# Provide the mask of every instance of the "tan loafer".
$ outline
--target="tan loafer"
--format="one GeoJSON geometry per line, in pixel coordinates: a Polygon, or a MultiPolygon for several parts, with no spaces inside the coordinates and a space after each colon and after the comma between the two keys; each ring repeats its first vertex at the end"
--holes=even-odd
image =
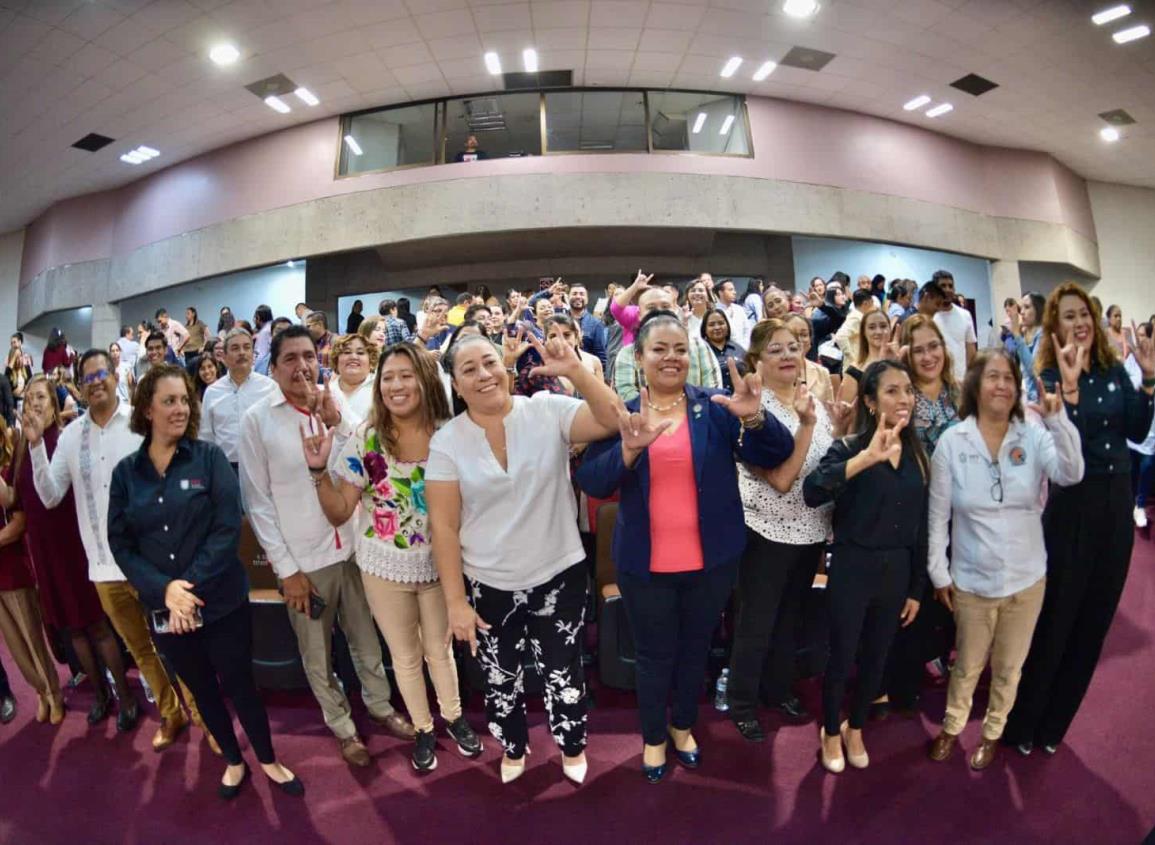
{"type": "Polygon", "coordinates": [[[351,737],[340,741],[340,753],[344,760],[350,765],[363,768],[369,766],[371,762],[371,758],[366,747],[363,743],[359,736],[355,735],[351,737]]]}
{"type": "Polygon", "coordinates": [[[416,730],[410,721],[397,711],[393,711],[387,715],[383,716],[370,713],[369,715],[372,720],[383,727],[394,736],[400,739],[411,741],[416,738],[416,730]]]}
{"type": "Polygon", "coordinates": [[[952,754],[959,736],[950,734],[943,729],[933,741],[930,747],[928,757],[935,762],[942,762],[948,759],[952,754]]]}
{"type": "Polygon", "coordinates": [[[160,752],[171,746],[182,732],[188,727],[189,721],[183,711],[178,711],[179,715],[163,720],[152,740],[152,747],[155,752],[160,752]]]}
{"type": "Polygon", "coordinates": [[[996,755],[999,742],[998,740],[993,740],[983,739],[980,745],[975,751],[971,757],[969,763],[972,770],[980,771],[988,767],[994,760],[996,755]]]}

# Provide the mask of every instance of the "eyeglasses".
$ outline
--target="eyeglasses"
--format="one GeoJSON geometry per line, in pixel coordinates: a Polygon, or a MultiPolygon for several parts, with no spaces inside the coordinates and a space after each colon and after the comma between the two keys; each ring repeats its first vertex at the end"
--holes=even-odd
{"type": "Polygon", "coordinates": [[[106,380],[110,375],[109,371],[101,369],[82,376],[82,384],[88,386],[106,380]]]}
{"type": "Polygon", "coordinates": [[[769,357],[796,357],[800,355],[802,350],[801,344],[796,343],[784,345],[775,344],[765,348],[764,353],[769,357]]]}
{"type": "Polygon", "coordinates": [[[934,341],[924,346],[910,348],[910,354],[914,356],[920,356],[924,354],[932,354],[941,351],[943,347],[942,342],[934,341]]]}
{"type": "Polygon", "coordinates": [[[993,483],[990,490],[992,498],[996,503],[1003,503],[1004,497],[1000,464],[996,461],[988,465],[989,467],[993,483]]]}

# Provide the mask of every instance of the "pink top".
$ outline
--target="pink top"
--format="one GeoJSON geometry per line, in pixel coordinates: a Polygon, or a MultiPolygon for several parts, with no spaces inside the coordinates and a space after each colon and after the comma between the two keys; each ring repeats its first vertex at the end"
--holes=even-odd
{"type": "Polygon", "coordinates": [[[610,306],[611,313],[618,322],[622,329],[622,348],[634,343],[637,327],[639,322],[639,307],[635,305],[619,306],[616,301],[611,299],[610,306]]]}
{"type": "Polygon", "coordinates": [[[669,573],[703,570],[704,564],[701,541],[697,490],[688,421],[684,420],[673,433],[660,435],[648,448],[650,484],[649,502],[651,551],[650,572],[669,573]]]}

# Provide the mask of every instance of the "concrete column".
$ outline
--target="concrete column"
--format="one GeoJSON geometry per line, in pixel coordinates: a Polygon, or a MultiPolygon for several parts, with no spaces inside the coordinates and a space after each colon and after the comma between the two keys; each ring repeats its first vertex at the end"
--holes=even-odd
{"type": "Polygon", "coordinates": [[[121,310],[119,304],[102,304],[92,306],[91,323],[91,343],[94,347],[105,348],[120,336],[121,318],[121,310]]]}
{"type": "Polygon", "coordinates": [[[1002,305],[1005,299],[1011,297],[1018,299],[1023,295],[1020,267],[1019,261],[999,260],[991,263],[991,311],[997,322],[1003,320],[1003,310],[1002,305]]]}

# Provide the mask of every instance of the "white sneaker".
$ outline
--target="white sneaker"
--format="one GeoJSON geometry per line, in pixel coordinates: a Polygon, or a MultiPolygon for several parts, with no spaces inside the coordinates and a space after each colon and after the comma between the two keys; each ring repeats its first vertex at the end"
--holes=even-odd
{"type": "Polygon", "coordinates": [[[1148,527],[1148,519],[1145,508],[1136,506],[1134,509],[1133,514],[1134,525],[1139,528],[1144,528],[1148,527]]]}

